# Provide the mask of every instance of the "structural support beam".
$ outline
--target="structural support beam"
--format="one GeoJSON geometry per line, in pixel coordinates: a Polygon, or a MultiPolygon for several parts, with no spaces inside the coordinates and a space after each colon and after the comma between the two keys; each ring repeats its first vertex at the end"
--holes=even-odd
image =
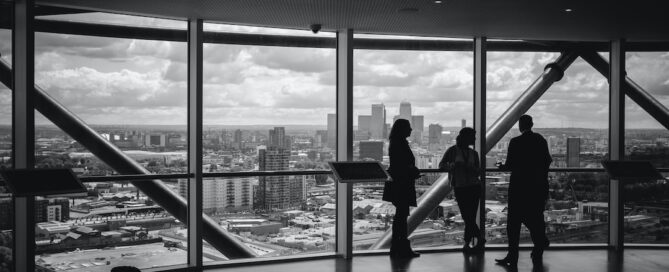
{"type": "MultiPolygon", "coordinates": [[[[417,201],[417,207],[412,210],[407,220],[408,232],[410,235],[438,205],[448,194],[452,189],[447,174],[442,174],[433,184],[417,201]]],[[[392,230],[387,230],[369,249],[375,250],[389,248],[391,244],[392,234],[392,230]]]]}
{"type": "MultiPolygon", "coordinates": [[[[552,84],[562,78],[564,70],[568,68],[576,58],[578,54],[571,52],[567,52],[561,54],[555,62],[548,65],[542,74],[512,105],[492,126],[486,133],[486,138],[478,143],[482,146],[486,146],[485,150],[479,151],[482,158],[512,127],[517,121],[519,117],[530,109],[531,107],[552,84]]],[[[452,189],[447,179],[447,175],[443,175],[418,199],[417,208],[412,211],[408,219],[408,229],[409,233],[413,232],[417,227],[429,214],[445,197],[452,189]]],[[[485,56],[481,53],[485,51],[485,41],[482,39],[478,41],[480,48],[475,50],[482,50],[477,57],[475,52],[475,62],[481,62],[480,68],[484,70],[477,72],[482,73],[478,83],[480,84],[481,97],[477,97],[475,92],[475,108],[477,103],[483,103],[479,107],[482,114],[480,117],[479,124],[483,125],[485,121],[484,117],[485,85],[484,76],[485,56]],[[478,57],[482,59],[476,59],[478,57]]],[[[388,247],[390,244],[391,232],[389,229],[375,244],[372,245],[371,249],[379,249],[388,247]]],[[[484,131],[482,128],[479,132],[484,131]]]]}
{"type": "MultiPolygon", "coordinates": [[[[88,150],[98,158],[120,174],[132,175],[137,174],[150,174],[150,172],[109,142],[98,133],[50,96],[38,86],[34,86],[34,107],[53,123],[88,150]]],[[[180,221],[188,222],[188,212],[186,200],[173,191],[160,180],[143,180],[130,182],[136,187],[180,221]]],[[[232,259],[254,257],[256,254],[233,236],[219,226],[216,221],[207,216],[203,216],[202,235],[204,239],[227,257],[232,259]]],[[[0,81],[7,85],[11,82],[12,69],[5,63],[0,60],[0,81]]]]}
{"type": "MultiPolygon", "coordinates": [[[[13,123],[13,133],[12,137],[13,143],[14,169],[30,169],[34,167],[34,93],[33,89],[34,81],[34,33],[33,29],[34,9],[34,0],[15,0],[14,5],[14,13],[13,22],[14,26],[13,35],[13,73],[9,74],[10,80],[4,84],[13,90],[13,123]]],[[[14,271],[34,271],[35,248],[34,221],[34,197],[14,197],[14,245],[13,249],[14,271]]]]}
{"type": "MultiPolygon", "coordinates": [[[[656,120],[667,129],[669,130],[669,110],[660,102],[654,98],[651,94],[647,92],[630,78],[624,75],[622,83],[622,89],[626,95],[647,112],[656,120]]],[[[609,63],[600,55],[594,51],[588,51],[580,54],[580,56],[605,77],[610,80],[610,71],[609,63]]]]}
{"type": "Polygon", "coordinates": [[[486,146],[485,153],[492,149],[499,140],[509,131],[522,115],[526,113],[531,108],[553,83],[561,79],[565,71],[574,61],[578,55],[576,52],[563,52],[556,61],[546,66],[542,75],[529,86],[520,96],[493,124],[488,130],[486,134],[486,146]]]}
{"type": "Polygon", "coordinates": [[[479,215],[477,223],[482,234],[485,233],[485,197],[486,187],[485,180],[486,174],[485,170],[486,164],[486,156],[487,150],[484,150],[486,145],[486,66],[486,53],[487,55],[486,45],[487,41],[485,37],[476,37],[474,40],[474,111],[474,128],[476,132],[475,150],[479,153],[480,169],[480,174],[479,178],[482,182],[479,206],[479,215]]]}
{"type": "MultiPolygon", "coordinates": [[[[625,62],[624,40],[611,41],[610,60],[610,65],[609,124],[609,160],[624,160],[624,124],[625,120],[624,115],[624,98],[625,62]]],[[[624,234],[623,229],[624,217],[623,194],[622,195],[623,185],[620,180],[611,180],[610,184],[609,205],[609,246],[617,250],[622,250],[624,234]]]]}
{"type": "MultiPolygon", "coordinates": [[[[336,119],[336,153],[337,161],[351,161],[353,157],[353,45],[353,29],[344,29],[337,32],[337,69],[337,80],[336,103],[337,110],[336,119]]],[[[336,187],[337,208],[336,229],[336,252],[338,256],[345,258],[352,258],[352,188],[353,184],[337,182],[336,187]]]]}
{"type": "Polygon", "coordinates": [[[187,223],[188,227],[188,266],[200,269],[202,266],[202,204],[203,192],[202,184],[203,180],[202,171],[202,132],[203,110],[203,20],[199,19],[191,19],[188,23],[188,157],[188,171],[192,176],[188,182],[188,219],[187,223]]]}

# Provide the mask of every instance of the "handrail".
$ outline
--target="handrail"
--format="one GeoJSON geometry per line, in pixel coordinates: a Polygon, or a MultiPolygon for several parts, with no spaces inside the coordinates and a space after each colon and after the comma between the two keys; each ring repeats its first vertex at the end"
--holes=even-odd
{"type": "MultiPolygon", "coordinates": [[[[303,170],[301,171],[260,171],[238,172],[228,172],[206,173],[202,174],[204,178],[231,177],[252,177],[275,176],[293,176],[316,175],[329,175],[333,173],[329,170],[303,170]]],[[[80,181],[84,183],[93,182],[126,181],[136,181],[156,179],[183,179],[193,177],[193,174],[158,174],[136,175],[123,175],[101,176],[79,176],[80,181]]],[[[564,172],[588,172],[601,173],[606,172],[604,168],[552,168],[547,172],[555,172],[559,173],[564,172]]],[[[439,169],[418,169],[422,173],[447,173],[439,169]]],[[[500,170],[496,168],[486,168],[486,172],[511,172],[507,170],[500,170]]],[[[669,168],[656,168],[659,172],[664,173],[669,172],[669,168]]]]}

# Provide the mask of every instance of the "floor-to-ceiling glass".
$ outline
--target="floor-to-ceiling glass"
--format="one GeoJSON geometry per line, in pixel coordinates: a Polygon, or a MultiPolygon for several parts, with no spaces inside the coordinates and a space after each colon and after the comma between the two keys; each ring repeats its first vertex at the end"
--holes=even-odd
{"type": "MultiPolygon", "coordinates": [[[[544,215],[548,237],[552,244],[567,243],[606,243],[608,229],[608,177],[600,170],[585,170],[579,172],[578,168],[602,168],[600,161],[605,158],[608,151],[608,84],[605,78],[581,58],[577,58],[564,72],[564,77],[546,90],[526,113],[533,117],[534,126],[533,131],[539,133],[546,139],[553,162],[550,168],[576,168],[567,173],[558,169],[549,172],[549,198],[546,204],[544,215]]],[[[537,80],[541,80],[540,76],[548,64],[556,61],[562,54],[551,52],[488,52],[487,57],[487,90],[486,121],[489,133],[496,122],[501,122],[501,115],[537,80]]],[[[506,233],[508,201],[508,192],[510,173],[489,171],[486,178],[486,238],[489,244],[504,244],[508,242],[506,233]]],[[[496,163],[505,161],[510,140],[520,134],[516,120],[511,120],[513,126],[499,141],[492,143],[490,138],[487,144],[494,144],[486,156],[486,167],[496,169],[496,163]]],[[[523,225],[521,232],[521,243],[531,243],[529,232],[523,225]]]]}
{"type": "MultiPolygon", "coordinates": [[[[624,220],[624,239],[626,244],[635,243],[647,244],[652,243],[669,244],[669,185],[666,180],[631,180],[625,182],[623,195],[625,215],[624,220]]],[[[667,127],[659,122],[627,95],[625,102],[625,159],[650,161],[657,168],[669,169],[669,132],[667,127]]],[[[669,106],[669,52],[627,52],[626,57],[626,69],[628,78],[637,84],[641,91],[646,92],[665,109],[669,106]]],[[[667,172],[661,173],[667,178],[667,172]]],[[[666,115],[663,120],[668,120],[666,115]]]]}
{"type": "MultiPolygon", "coordinates": [[[[35,81],[39,94],[51,97],[53,102],[67,109],[67,113],[49,111],[37,106],[35,117],[35,168],[70,168],[79,176],[105,176],[123,174],[173,174],[187,172],[187,90],[185,65],[187,53],[185,42],[157,41],[145,36],[140,39],[100,37],[57,33],[58,28],[51,33],[35,32],[35,81]],[[88,134],[81,132],[86,126],[96,132],[88,134]],[[64,119],[61,115],[76,116],[76,121],[64,119]],[[118,155],[115,159],[109,159],[112,153],[118,155]]],[[[75,271],[108,271],[115,266],[127,265],[145,268],[187,263],[187,244],[174,235],[185,231],[186,202],[178,203],[179,184],[178,179],[165,179],[155,181],[141,181],[87,182],[88,194],[54,197],[37,197],[35,201],[36,231],[36,265],[49,269],[75,271]]],[[[101,13],[78,13],[36,17],[38,23],[47,23],[51,20],[61,22],[97,23],[142,27],[150,34],[150,28],[173,29],[185,29],[186,22],[151,18],[101,13]]],[[[76,31],[80,25],[63,25],[69,31],[76,31]]],[[[121,29],[109,36],[124,35],[121,29]]]]}
{"type": "MultiPolygon", "coordinates": [[[[204,67],[203,146],[203,172],[208,173],[238,173],[257,171],[296,171],[329,169],[327,162],[335,159],[335,141],[336,87],[334,33],[322,32],[315,34],[305,30],[292,30],[205,23],[204,67]],[[310,38],[325,39],[333,46],[325,48],[308,46],[300,37],[310,38]],[[224,40],[225,34],[245,34],[254,45],[240,44],[239,40],[224,40]],[[262,35],[269,35],[267,39],[256,39],[262,35]]],[[[218,177],[205,178],[203,182],[203,213],[220,223],[220,227],[253,251],[257,257],[276,257],[304,254],[334,252],[336,213],[335,182],[330,175],[298,174],[294,175],[218,177]]],[[[214,261],[225,261],[227,257],[205,242],[203,251],[211,255],[214,261]]]]}
{"type": "MultiPolygon", "coordinates": [[[[445,49],[448,43],[458,43],[460,47],[473,48],[472,40],[414,37],[400,37],[359,34],[354,44],[372,44],[364,49],[354,49],[354,64],[353,119],[354,127],[353,160],[369,160],[381,162],[386,168],[389,164],[388,149],[390,131],[395,120],[406,119],[411,123],[412,133],[408,139],[416,160],[416,166],[421,169],[436,169],[446,149],[455,144],[455,137],[463,126],[473,127],[473,54],[471,49],[461,51],[409,50],[422,41],[428,44],[443,43],[445,49]],[[390,43],[396,44],[394,51],[383,47],[390,43]],[[404,46],[406,50],[396,50],[404,46]]],[[[353,250],[385,248],[390,245],[379,246],[378,240],[391,229],[395,207],[389,202],[382,201],[383,182],[355,185],[353,199],[353,250]]],[[[452,193],[449,193],[427,218],[408,236],[413,247],[422,248],[462,244],[463,224],[452,193]]],[[[445,179],[447,175],[440,173],[428,173],[416,181],[417,198],[432,188],[439,179],[445,179]]]]}
{"type": "MultiPolygon", "coordinates": [[[[0,82],[0,169],[12,168],[12,156],[12,96],[11,83],[12,75],[4,73],[11,70],[12,51],[13,7],[10,3],[0,2],[0,62],[2,73],[10,77],[4,77],[9,80],[0,82]]],[[[0,185],[0,272],[6,272],[13,271],[12,255],[13,241],[13,202],[12,197],[7,190],[5,186],[0,185]]]]}

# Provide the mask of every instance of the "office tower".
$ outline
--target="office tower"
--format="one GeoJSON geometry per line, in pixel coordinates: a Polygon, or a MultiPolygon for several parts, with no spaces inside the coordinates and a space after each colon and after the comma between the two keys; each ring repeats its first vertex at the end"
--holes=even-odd
{"type": "MultiPolygon", "coordinates": [[[[236,177],[234,178],[212,178],[204,179],[202,183],[202,188],[203,194],[202,198],[203,212],[208,213],[223,212],[253,211],[253,185],[254,177],[236,177]]],[[[178,181],[179,194],[184,197],[187,197],[188,187],[188,180],[183,179],[178,181]]]]}
{"type": "Polygon", "coordinates": [[[370,131],[371,117],[370,115],[359,115],[358,118],[358,130],[361,132],[368,132],[370,131]]]}
{"type": "Polygon", "coordinates": [[[35,201],[35,222],[37,223],[41,222],[56,221],[64,221],[69,220],[69,215],[70,211],[69,204],[69,199],[65,198],[47,198],[37,197],[35,201]]]}
{"type": "MultiPolygon", "coordinates": [[[[260,177],[256,203],[259,203],[256,209],[267,210],[276,210],[287,209],[291,207],[290,198],[290,181],[288,176],[272,176],[268,177],[260,177]]],[[[259,149],[259,171],[275,171],[288,170],[289,166],[290,150],[283,148],[274,146],[271,146],[266,149],[259,149]]]]}
{"type": "Polygon", "coordinates": [[[283,127],[276,127],[273,129],[269,130],[268,148],[269,147],[275,147],[284,148],[290,150],[290,146],[289,139],[286,137],[285,132],[285,128],[283,127]]]}
{"type": "Polygon", "coordinates": [[[360,141],[359,146],[359,160],[372,159],[378,161],[383,161],[383,153],[384,141],[360,141]]]}
{"type": "Polygon", "coordinates": [[[289,183],[290,191],[289,202],[291,207],[299,208],[302,203],[306,201],[307,195],[307,187],[306,176],[289,176],[289,183]]]}
{"type": "Polygon", "coordinates": [[[461,122],[461,128],[467,127],[466,126],[466,119],[462,119],[461,122]]]}
{"type": "Polygon", "coordinates": [[[572,167],[576,168],[580,167],[580,138],[573,137],[569,137],[567,140],[567,167],[572,167]]]}
{"type": "Polygon", "coordinates": [[[314,142],[316,147],[324,147],[327,143],[328,131],[326,130],[317,130],[315,136],[314,142]]]}
{"type": "Polygon", "coordinates": [[[399,117],[403,119],[405,119],[411,122],[412,120],[412,113],[411,104],[408,102],[404,101],[400,103],[399,113],[399,117]]]}
{"type": "Polygon", "coordinates": [[[335,148],[336,146],[336,123],[337,121],[336,114],[328,114],[327,119],[327,146],[330,148],[335,148]]]}
{"type": "Polygon", "coordinates": [[[386,112],[384,104],[372,104],[372,111],[370,127],[371,138],[376,139],[385,139],[386,131],[386,112]]]}
{"type": "Polygon", "coordinates": [[[422,144],[422,138],[424,127],[424,116],[422,115],[414,115],[416,116],[412,116],[412,129],[413,129],[411,137],[412,141],[419,144],[422,144]]]}
{"type": "Polygon", "coordinates": [[[443,128],[438,124],[430,124],[428,130],[429,135],[428,142],[430,145],[435,144],[440,144],[441,137],[443,128]]]}

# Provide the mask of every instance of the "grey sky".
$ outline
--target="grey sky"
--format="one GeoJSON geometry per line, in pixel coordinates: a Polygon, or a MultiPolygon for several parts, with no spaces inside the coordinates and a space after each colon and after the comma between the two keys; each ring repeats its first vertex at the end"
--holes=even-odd
{"type": "MultiPolygon", "coordinates": [[[[105,38],[38,33],[36,37],[36,82],[86,122],[93,124],[186,124],[186,47],[183,43],[105,38]]],[[[207,44],[205,48],[205,125],[298,124],[326,125],[327,113],[335,112],[335,49],[292,48],[207,44]]],[[[388,122],[397,114],[400,101],[411,101],[414,114],[425,115],[425,124],[438,123],[447,126],[458,126],[461,119],[472,120],[472,83],[473,61],[471,52],[449,52],[357,50],[354,57],[354,115],[370,114],[371,103],[383,103],[387,106],[388,122]]],[[[539,127],[580,127],[607,128],[608,82],[584,61],[578,59],[567,71],[563,80],[553,85],[530,111],[539,127]]],[[[557,57],[556,53],[510,53],[490,52],[488,56],[488,100],[487,117],[489,125],[538,77],[545,65],[557,57]]],[[[665,104],[669,106],[669,53],[628,53],[628,75],[665,104]]],[[[114,15],[95,16],[77,15],[67,19],[147,26],[185,28],[184,22],[114,15]]],[[[206,24],[208,30],[283,34],[314,35],[307,31],[277,30],[238,26],[206,24]]],[[[628,127],[657,128],[659,124],[629,101],[627,115],[628,127]]],[[[0,86],[0,123],[7,124],[11,121],[11,93],[6,87],[0,86]]],[[[5,61],[11,58],[11,32],[0,29],[0,53],[5,61]]],[[[39,117],[38,122],[47,122],[39,117]]]]}

